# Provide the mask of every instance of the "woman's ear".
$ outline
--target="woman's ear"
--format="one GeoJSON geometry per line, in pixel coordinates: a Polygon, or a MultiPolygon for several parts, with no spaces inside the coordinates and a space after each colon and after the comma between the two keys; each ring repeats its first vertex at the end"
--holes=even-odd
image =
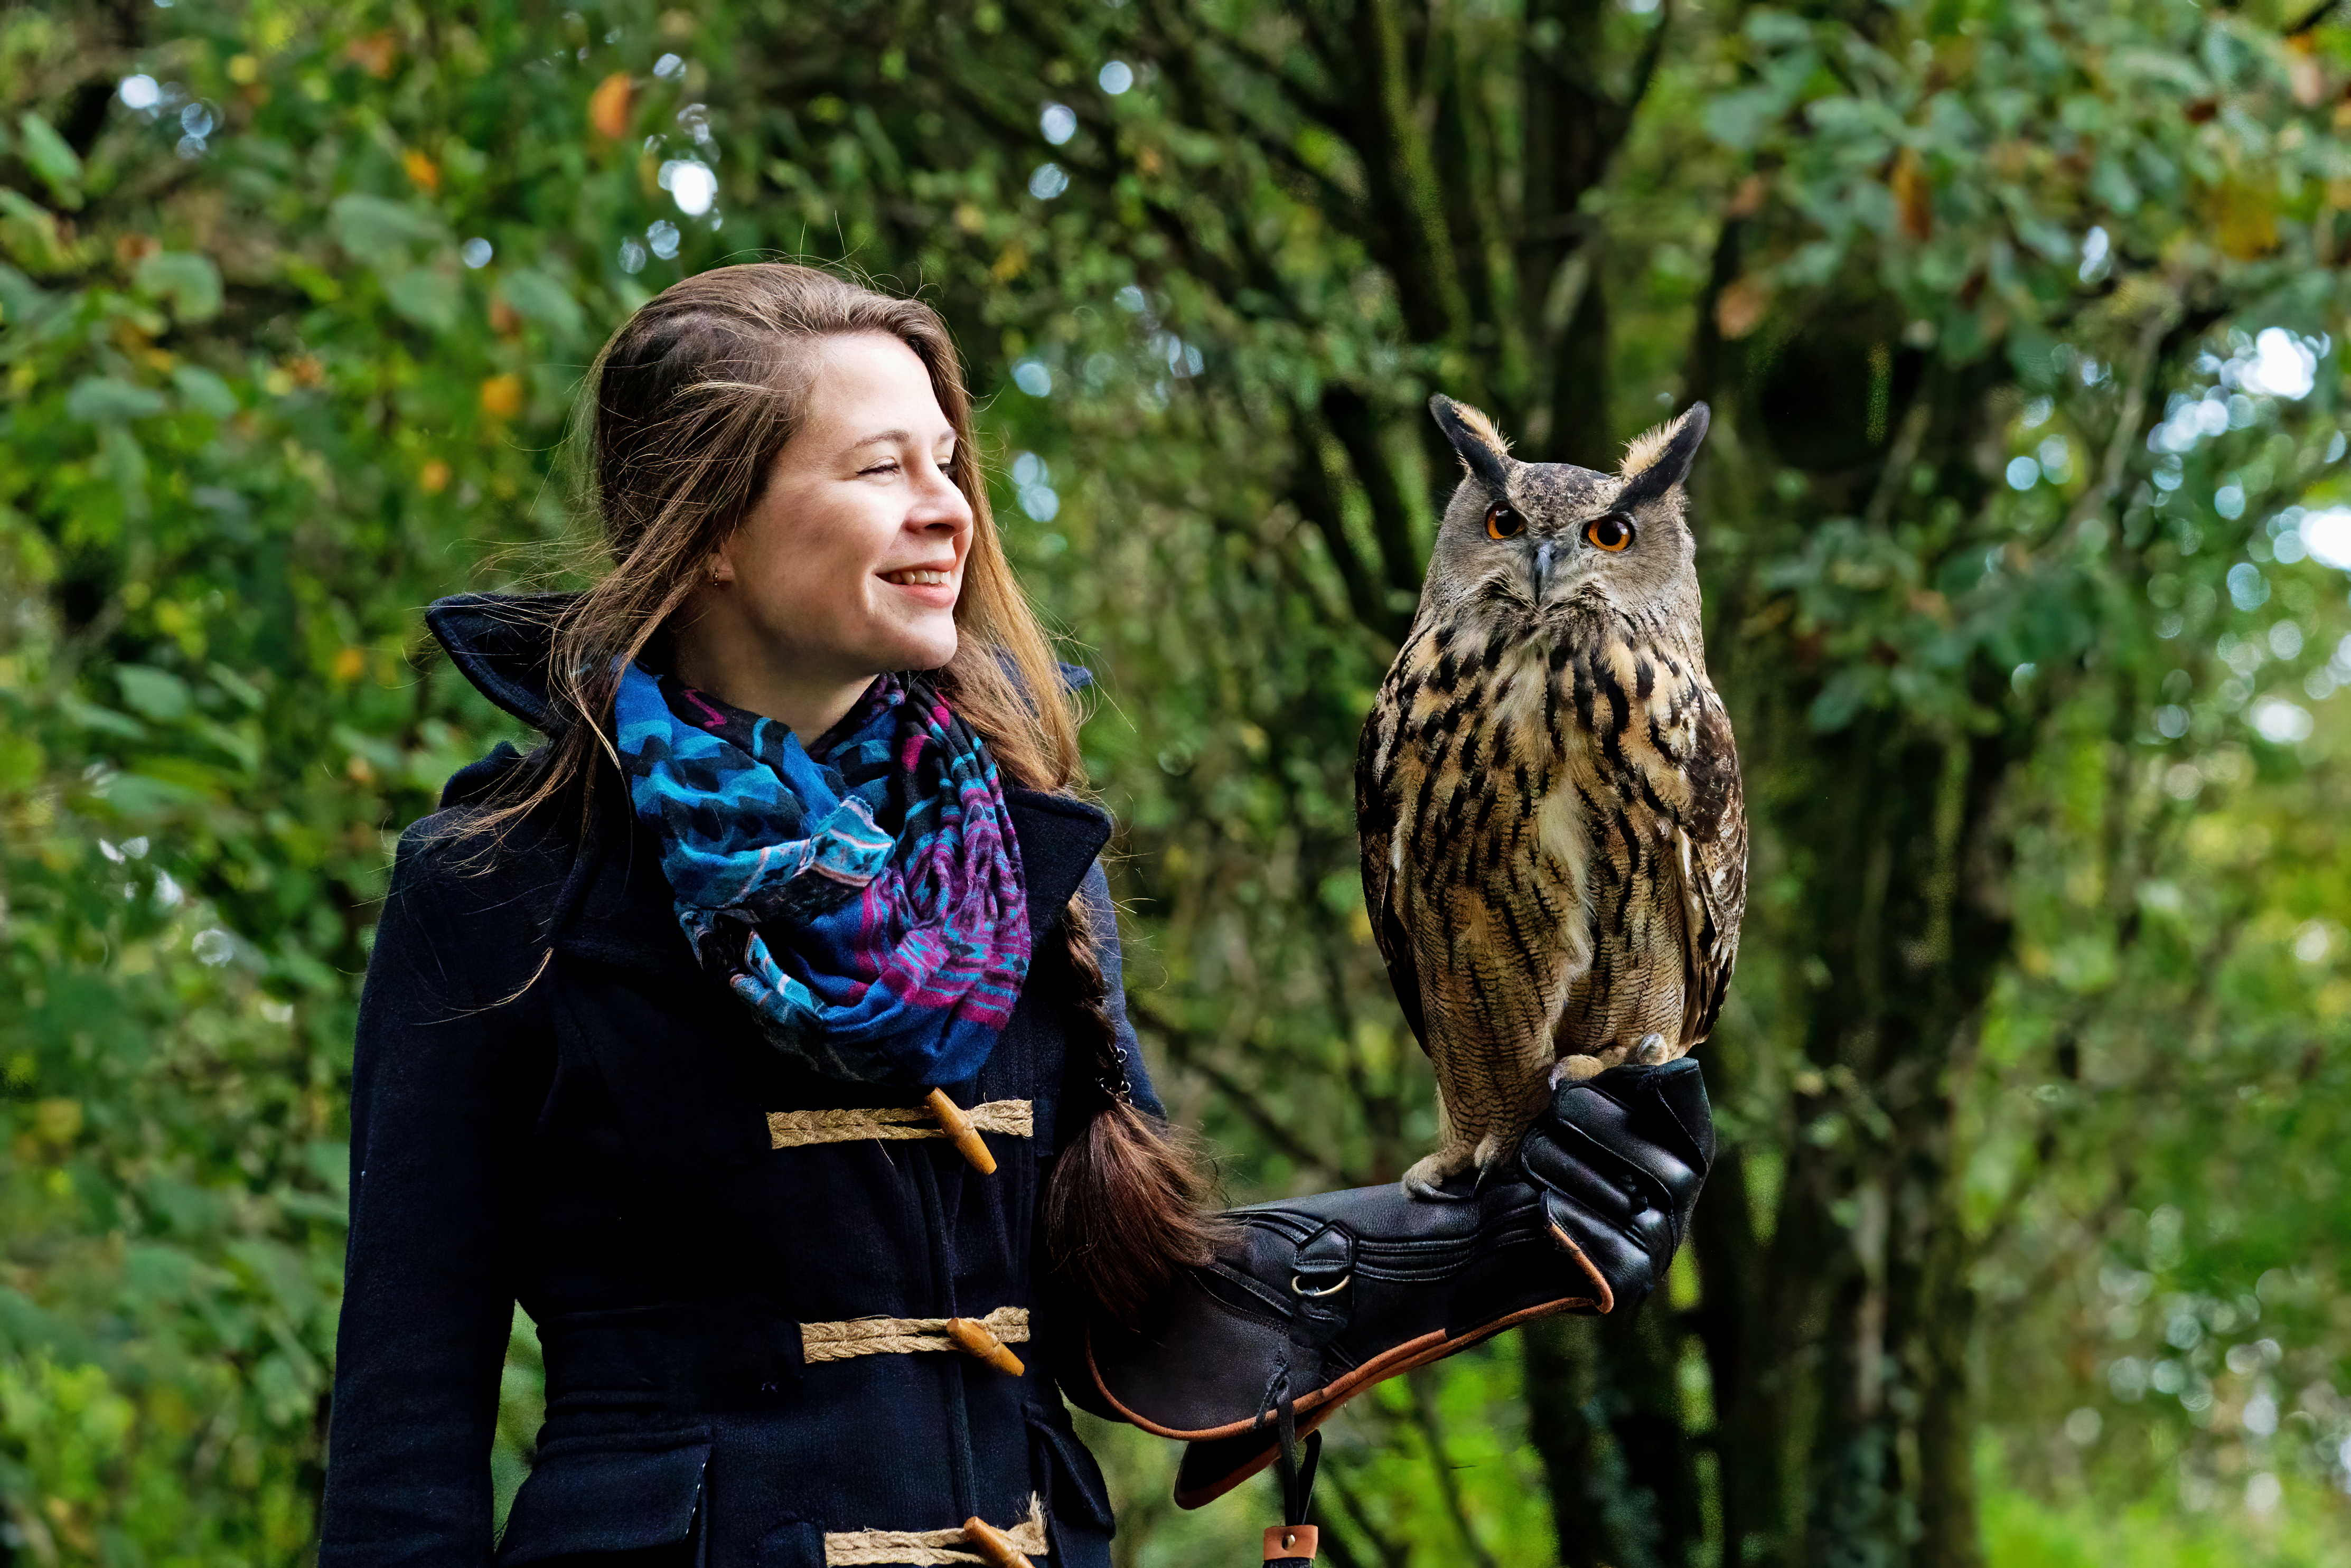
{"type": "Polygon", "coordinates": [[[736,570],[731,559],[731,551],[726,545],[721,544],[710,558],[708,580],[712,583],[730,583],[736,580],[736,570]]]}

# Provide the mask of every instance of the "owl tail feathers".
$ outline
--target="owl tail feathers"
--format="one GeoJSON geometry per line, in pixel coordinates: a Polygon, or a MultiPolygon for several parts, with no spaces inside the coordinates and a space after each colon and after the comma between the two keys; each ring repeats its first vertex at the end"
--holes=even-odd
{"type": "Polygon", "coordinates": [[[1087,1294],[1120,1325],[1133,1325],[1181,1272],[1207,1263],[1228,1228],[1208,1209],[1208,1184],[1189,1138],[1124,1100],[1115,1100],[1093,1117],[1078,1141],[1061,1155],[1045,1198],[1046,1252],[1053,1269],[1087,1294]]]}

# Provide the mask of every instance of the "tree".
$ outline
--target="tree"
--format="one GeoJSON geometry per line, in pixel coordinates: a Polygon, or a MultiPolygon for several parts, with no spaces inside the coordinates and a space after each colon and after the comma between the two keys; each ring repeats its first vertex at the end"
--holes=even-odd
{"type": "MultiPolygon", "coordinates": [[[[1088,766],[1120,818],[1134,1007],[1177,1110],[1228,1149],[1236,1195],[1393,1178],[1434,1136],[1429,1081],[1389,999],[1356,888],[1350,776],[1355,731],[1410,610],[1451,460],[1421,408],[1440,389],[1492,411],[1529,455],[1585,462],[1696,396],[1717,406],[1696,509],[1717,679],[1735,706],[1758,833],[1746,959],[1707,1065],[1729,1139],[1676,1286],[1635,1320],[1547,1325],[1384,1390],[1338,1432],[1325,1494],[1335,1561],[1973,1562],[1978,1434],[1999,1436],[2003,1531],[2050,1471],[2127,1489],[2170,1466],[2188,1507],[2233,1463],[2282,1487],[2334,1483],[2347,1331],[2322,1305],[2341,1270],[2341,1142],[2323,1103],[2344,1061],[2338,806],[2326,695],[2343,680],[2336,275],[2346,36],[2324,15],[1955,0],[1914,7],[1197,3],[413,9],[20,8],[0,21],[1,562],[13,612],[0,639],[0,1020],[11,1144],[0,1158],[0,1497],[35,1560],[288,1560],[312,1527],[340,1249],[341,1074],[388,841],[504,723],[422,647],[416,608],[457,586],[562,578],[576,533],[554,455],[572,384],[600,337],[670,276],[774,250],[858,267],[936,299],[974,361],[1017,562],[1104,680],[1088,766]],[[2075,1441],[2085,1409],[2160,1460],[2075,1441]],[[2291,1170],[2259,1196],[2231,1166],[2277,1149],[2291,1170]]],[[[525,1324],[499,1463],[518,1478],[536,1416],[525,1324]]],[[[1123,1551],[1187,1528],[1135,1503],[1123,1551]]],[[[1113,1455],[1143,1491],[1165,1486],[1157,1448],[1113,1455]]]]}

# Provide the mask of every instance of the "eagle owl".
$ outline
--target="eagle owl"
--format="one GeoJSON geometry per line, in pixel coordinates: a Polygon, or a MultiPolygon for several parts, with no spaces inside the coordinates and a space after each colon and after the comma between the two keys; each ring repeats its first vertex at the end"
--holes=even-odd
{"type": "Polygon", "coordinates": [[[1367,911],[1405,1016],[1436,1066],[1441,1145],[1405,1174],[1407,1190],[1435,1198],[1450,1177],[1507,1159],[1561,1079],[1677,1058],[1708,1037],[1731,976],[1745,894],[1747,830],[1733,733],[1706,670],[1684,481],[1708,425],[1704,403],[1633,443],[1618,475],[1515,460],[1485,414],[1439,395],[1430,408],[1467,468],[1442,522],[1416,619],[1364,729],[1357,768],[1357,802],[1367,911]]]}

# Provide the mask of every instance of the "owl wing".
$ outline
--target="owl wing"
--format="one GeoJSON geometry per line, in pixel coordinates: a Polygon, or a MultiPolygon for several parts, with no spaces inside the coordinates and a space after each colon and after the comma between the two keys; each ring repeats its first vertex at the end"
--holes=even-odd
{"type": "Polygon", "coordinates": [[[1395,721],[1390,692],[1384,690],[1365,723],[1360,744],[1355,779],[1362,873],[1368,920],[1405,1018],[1426,1052],[1427,1040],[1420,980],[1412,945],[1396,905],[1396,873],[1394,852],[1398,810],[1378,761],[1385,731],[1395,721]]]}
{"type": "Polygon", "coordinates": [[[1685,907],[1684,1050],[1692,1048],[1708,1039],[1723,1006],[1734,966],[1746,893],[1748,835],[1741,780],[1734,737],[1719,698],[1708,690],[1683,772],[1687,783],[1687,800],[1677,813],[1677,856],[1685,907]]]}

